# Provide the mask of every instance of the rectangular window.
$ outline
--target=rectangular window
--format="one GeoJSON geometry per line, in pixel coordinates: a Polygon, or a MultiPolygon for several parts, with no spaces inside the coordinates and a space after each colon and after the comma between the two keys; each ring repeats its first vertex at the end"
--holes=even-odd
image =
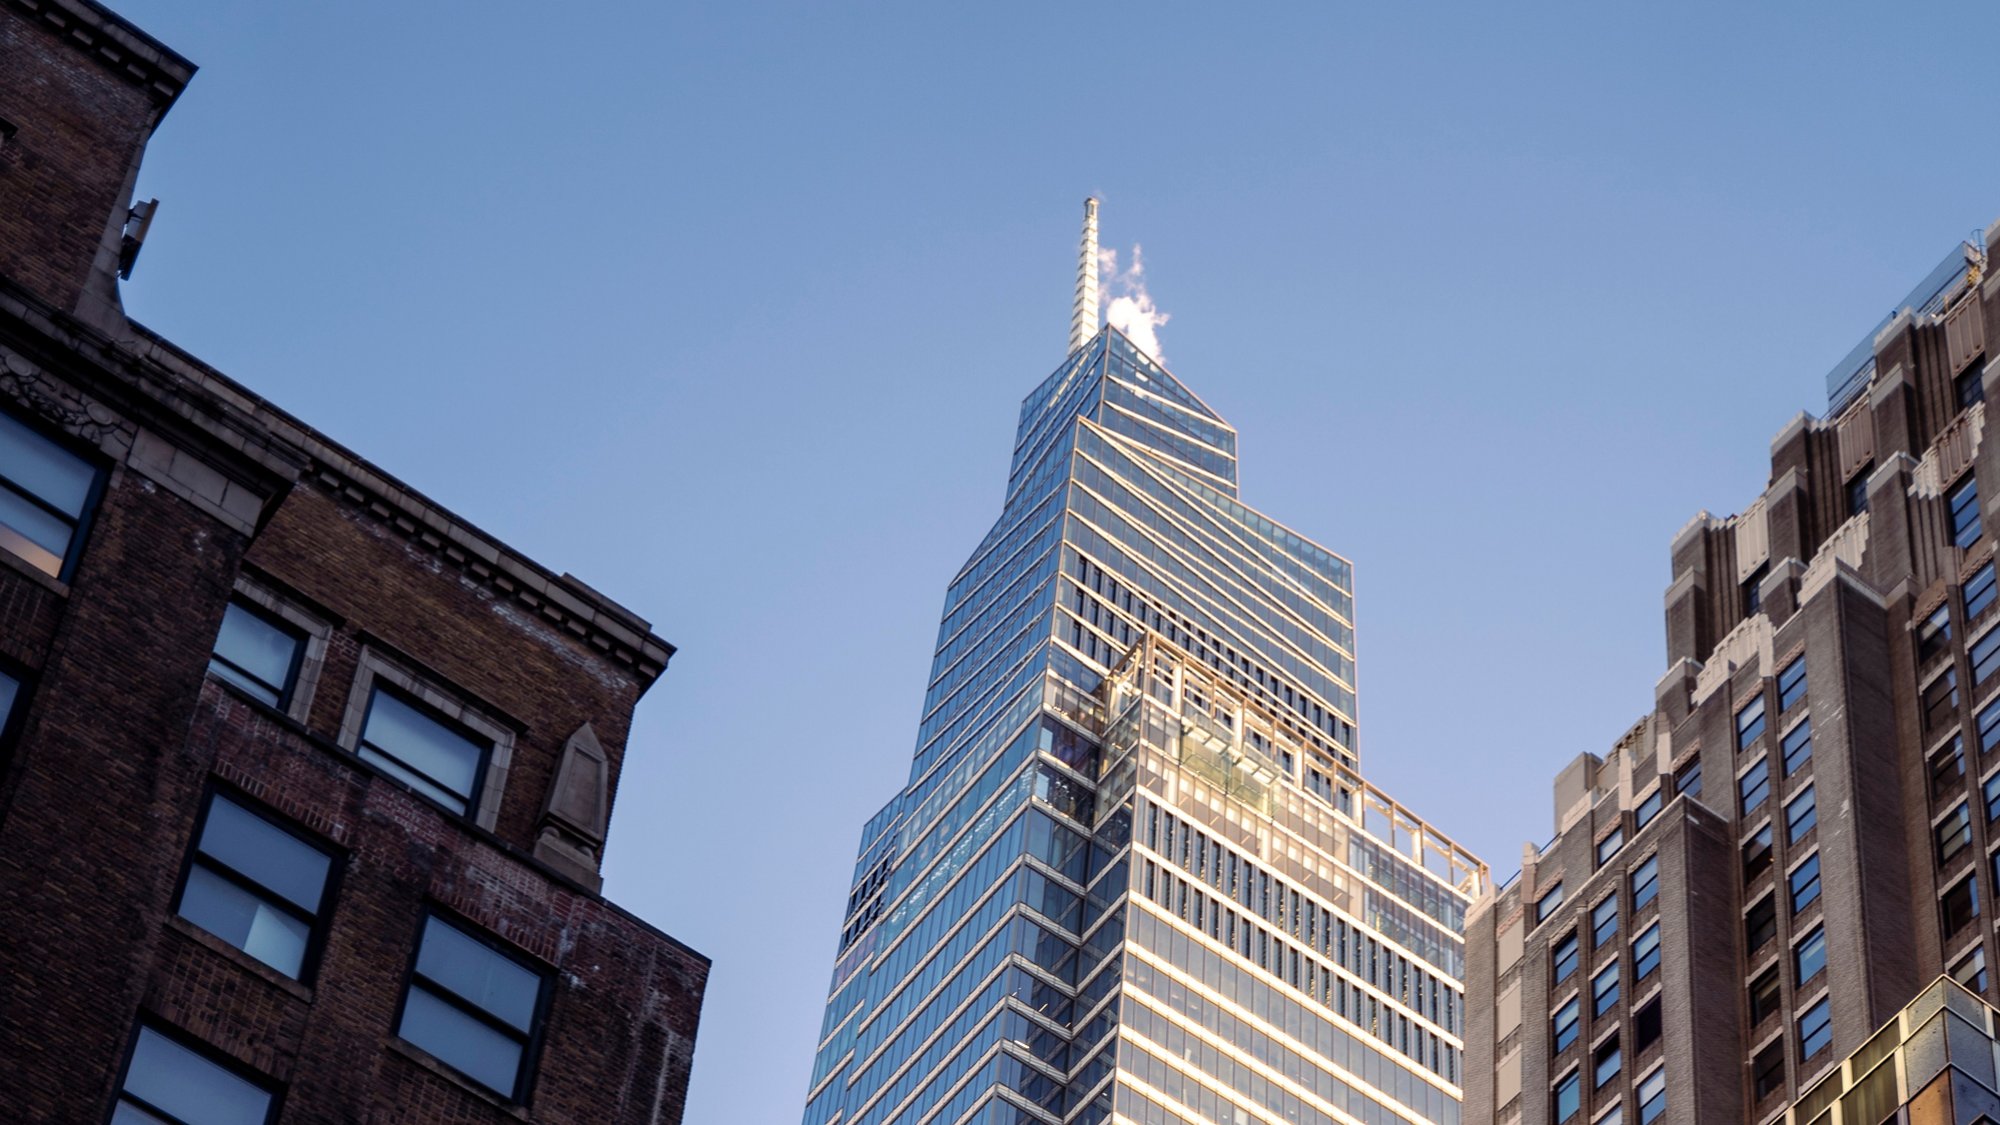
{"type": "Polygon", "coordinates": [[[1983,993],[1987,987],[1985,952],[1983,947],[1977,947],[1954,966],[1950,972],[1954,980],[1974,992],[1983,993]]]}
{"type": "Polygon", "coordinates": [[[1788,711],[1805,695],[1807,689],[1806,666],[1804,655],[1795,659],[1780,672],[1777,682],[1779,709],[1781,713],[1788,711]]]}
{"type": "Polygon", "coordinates": [[[51,577],[66,579],[75,554],[81,528],[97,491],[99,474],[93,464],[4,412],[0,412],[0,549],[15,554],[51,577]]]}
{"type": "Polygon", "coordinates": [[[1798,1021],[1801,1061],[1809,1060],[1830,1045],[1832,1037],[1830,1006],[1830,998],[1824,996],[1802,1014],[1798,1021]]]}
{"type": "Polygon", "coordinates": [[[1633,1025],[1635,1053],[1642,1052],[1659,1040],[1662,1032],[1661,998],[1657,995],[1647,1003],[1634,1015],[1633,1025]]]}
{"type": "Polygon", "coordinates": [[[2000,628],[1990,629],[1972,642],[1968,650],[1971,666],[1971,683],[1976,686],[1984,684],[2000,666],[2000,628]]]}
{"type": "Polygon", "coordinates": [[[483,1085],[511,1099],[520,1099],[527,1073],[526,1058],[536,1036],[547,975],[462,928],[433,915],[426,919],[396,1033],[483,1085]]]}
{"type": "Polygon", "coordinates": [[[1968,805],[1962,801],[1940,820],[1934,830],[1938,863],[1944,865],[1971,843],[1970,813],[1968,805]]]}
{"type": "Polygon", "coordinates": [[[1768,758],[1759,758],[1738,780],[1741,814],[1746,817],[1763,804],[1768,795],[1768,758]]]}
{"type": "Polygon", "coordinates": [[[1977,729],[1981,753],[1991,752],[2000,742],[2000,698],[1996,698],[1983,708],[1976,717],[1977,729]]]}
{"type": "Polygon", "coordinates": [[[1982,368],[1972,365],[1956,377],[1954,385],[1954,395],[1958,408],[1962,411],[1983,400],[1983,387],[1982,368]]]}
{"type": "Polygon", "coordinates": [[[304,639],[296,630],[240,602],[232,601],[226,609],[209,664],[210,673],[236,686],[266,704],[281,709],[288,704],[304,651],[304,639]]]}
{"type": "Polygon", "coordinates": [[[1774,966],[1761,974],[1750,984],[1749,995],[1750,1016],[1753,1028],[1778,1011],[1781,1006],[1781,983],[1778,969],[1774,966]]]}
{"type": "Polygon", "coordinates": [[[1767,895],[1751,907],[1746,914],[1746,947],[1754,951],[1775,936],[1777,912],[1774,897],[1767,895]]]}
{"type": "Polygon", "coordinates": [[[1655,922],[1633,942],[1634,982],[1644,979],[1658,967],[1660,956],[1660,924],[1655,922]]]}
{"type": "Polygon", "coordinates": [[[1642,829],[1662,811],[1664,801],[1663,790],[1657,787],[1640,802],[1635,810],[1635,826],[1642,829]]]}
{"type": "Polygon", "coordinates": [[[151,1027],[140,1026],[111,1120],[112,1125],[153,1125],[170,1122],[179,1125],[262,1125],[273,1118],[275,1091],[204,1052],[190,1048],[151,1027]]]}
{"type": "Polygon", "coordinates": [[[1794,952],[1794,961],[1796,986],[1801,988],[1824,970],[1827,958],[1825,931],[1822,925],[1816,928],[1796,945],[1794,952]]]}
{"type": "Polygon", "coordinates": [[[1580,1019],[1580,1007],[1579,1000],[1573,997],[1554,1013],[1551,1024],[1553,1053],[1559,1053],[1574,1043],[1577,1037],[1580,1019]]]}
{"type": "Polygon", "coordinates": [[[1753,1066],[1755,1101],[1760,1102],[1785,1088],[1785,1042],[1781,1037],[1774,1041],[1756,1056],[1753,1066]]]}
{"type": "Polygon", "coordinates": [[[1594,1075],[1594,1088],[1601,1088],[1618,1075],[1622,1065],[1622,1056],[1618,1037],[1614,1035],[1603,1043],[1599,1044],[1593,1053],[1594,1075]]]}
{"type": "Polygon", "coordinates": [[[226,795],[215,793],[209,798],[177,909],[179,915],[292,978],[305,978],[333,860],[327,852],[226,795]]]}
{"type": "Polygon", "coordinates": [[[1812,751],[1811,736],[1811,722],[1809,717],[1797,724],[1781,738],[1781,752],[1784,776],[1790,777],[1810,760],[1812,751]]]}
{"type": "Polygon", "coordinates": [[[1596,851],[1597,855],[1597,864],[1600,868],[1624,846],[1624,833],[1621,826],[1598,842],[1596,851]]]}
{"type": "Polygon", "coordinates": [[[1868,482],[1873,466],[1871,461],[1846,483],[1847,510],[1849,518],[1868,511],[1868,482]]]}
{"type": "Polygon", "coordinates": [[[1982,792],[1985,808],[1986,818],[1991,821],[2000,816],[2000,772],[1996,774],[1983,783],[1982,792]]]}
{"type": "Polygon", "coordinates": [[[1956,934],[1980,915],[1975,873],[1965,878],[1945,892],[1941,900],[1940,909],[1943,936],[1948,938],[1956,934]]]}
{"type": "Polygon", "coordinates": [[[1580,1072],[1573,1071],[1558,1082],[1554,1088],[1553,1101],[1553,1120],[1559,1124],[1575,1117],[1580,1109],[1580,1072]]]}
{"type": "Polygon", "coordinates": [[[1917,629],[1917,657],[1920,667],[1946,650],[1952,635],[1949,602],[1942,603],[1920,623],[1917,629]]]}
{"type": "Polygon", "coordinates": [[[1761,736],[1765,729],[1765,705],[1763,696],[1760,691],[1753,698],[1751,702],[1736,714],[1737,747],[1739,751],[1745,750],[1761,736]]]}
{"type": "Polygon", "coordinates": [[[1994,603],[1996,591],[1996,570],[1994,562],[1988,562],[1965,581],[1962,591],[1967,621],[1975,620],[1994,603]]]}
{"type": "Polygon", "coordinates": [[[1814,785],[1808,785],[1801,793],[1787,804],[1785,810],[1788,844],[1795,844],[1816,826],[1816,791],[1814,785]]]}
{"type": "Polygon", "coordinates": [[[1655,855],[1649,857],[1634,869],[1631,876],[1632,909],[1635,913],[1653,901],[1657,894],[1658,874],[1658,859],[1655,855]]]}
{"type": "Polygon", "coordinates": [[[1635,1092],[1639,1105],[1639,1125],[1649,1125],[1663,1114],[1666,1107],[1666,1082],[1664,1067],[1659,1067],[1641,1079],[1635,1092]]]}
{"type": "Polygon", "coordinates": [[[1592,979],[1593,1016],[1603,1016],[1615,1007],[1619,999],[1620,969],[1618,964],[1615,960],[1592,979]]]}
{"type": "Polygon", "coordinates": [[[397,691],[377,684],[372,691],[362,732],[358,755],[407,783],[421,793],[462,814],[470,813],[492,744],[441,717],[397,691]]]}
{"type": "Polygon", "coordinates": [[[1788,878],[1792,913],[1796,914],[1819,897],[1821,887],[1819,854],[1815,852],[1795,868],[1788,878]]]}
{"type": "Polygon", "coordinates": [[[1954,545],[1961,548],[1968,547],[1979,539],[1981,532],[1979,501],[1975,477],[1969,473],[1946,494],[1949,534],[1954,545]]]}
{"type": "Polygon", "coordinates": [[[1593,930],[1593,949],[1602,947],[1618,933],[1618,905],[1616,892],[1603,898],[1593,909],[1591,919],[1593,930]]]}
{"type": "Polygon", "coordinates": [[[1961,737],[1954,735],[1950,742],[1932,756],[1929,768],[1930,779],[1929,788],[1933,799],[1954,795],[1960,791],[1965,771],[1961,737]]]}
{"type": "Polygon", "coordinates": [[[1538,900],[1536,911],[1536,919],[1538,923],[1545,920],[1561,906],[1564,900],[1564,889],[1560,880],[1538,900]]]}
{"type": "Polygon", "coordinates": [[[0,669],[0,748],[4,748],[12,728],[12,717],[17,700],[21,697],[21,681],[0,669]]]}
{"type": "Polygon", "coordinates": [[[1746,617],[1761,612],[1761,587],[1769,571],[1768,563],[1760,565],[1742,584],[1744,612],[1746,617]]]}
{"type": "Polygon", "coordinates": [[[1685,764],[1675,775],[1675,784],[1677,793],[1693,798],[1699,796],[1702,790],[1702,777],[1700,760],[1698,758],[1685,764]]]}
{"type": "Polygon", "coordinates": [[[1955,668],[1947,667],[1942,673],[1923,687],[1921,701],[1923,720],[1923,726],[1926,731],[1940,729],[1955,719],[1958,705],[1955,668]]]}
{"type": "Polygon", "coordinates": [[[1558,983],[1565,979],[1577,966],[1579,959],[1579,946],[1578,935],[1573,931],[1552,947],[1552,983],[1558,983]]]}
{"type": "Polygon", "coordinates": [[[1773,834],[1771,824],[1767,821],[1758,828],[1743,845],[1743,872],[1746,886],[1772,867],[1773,859],[1773,834]]]}

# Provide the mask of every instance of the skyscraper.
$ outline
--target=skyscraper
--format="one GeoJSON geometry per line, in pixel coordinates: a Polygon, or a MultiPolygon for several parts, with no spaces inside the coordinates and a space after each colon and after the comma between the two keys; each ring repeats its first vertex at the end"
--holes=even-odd
{"type": "Polygon", "coordinates": [[[1238,500],[1235,431],[1187,387],[1115,329],[1097,327],[1096,207],[1088,202],[1068,357],[1028,395],[1021,410],[1002,514],[949,585],[908,784],[864,828],[804,1118],[806,1125],[985,1122],[1457,1122],[1460,1074],[1464,912],[1485,880],[1485,867],[1358,776],[1350,564],[1238,500]]]}
{"type": "Polygon", "coordinates": [[[1484,1123],[1654,1123],[1799,1122],[1967,1121],[2000,1101],[1990,1052],[1945,1094],[1932,1084],[1944,1062],[1939,1004],[1953,1006],[1952,1061],[1977,1058],[1992,1018],[1953,988],[1924,989],[1943,974],[1991,1001],[1995,881],[2000,878],[2000,641],[1995,546],[2000,520],[2000,450],[1985,403],[2000,390],[1989,344],[2000,317],[2000,287],[1990,271],[2000,243],[2000,222],[1978,243],[1957,244],[1829,374],[1825,416],[1795,415],[1771,439],[1768,485],[1737,515],[1696,514],[1673,538],[1665,607],[1668,666],[1654,687],[1655,706],[1604,755],[1581,754],[1555,781],[1555,837],[1527,851],[1520,877],[1474,908],[1469,925],[1467,1120],[1484,1123]],[[1883,1066],[1907,1039],[1907,1065],[1883,1066]]]}

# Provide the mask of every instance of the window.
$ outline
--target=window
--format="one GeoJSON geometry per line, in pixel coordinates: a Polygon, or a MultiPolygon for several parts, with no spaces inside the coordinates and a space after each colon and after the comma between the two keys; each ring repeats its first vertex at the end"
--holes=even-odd
{"type": "Polygon", "coordinates": [[[1803,697],[1807,689],[1806,668],[1805,657],[1801,655],[1781,670],[1777,681],[1779,709],[1781,713],[1788,711],[1803,697]]]}
{"type": "Polygon", "coordinates": [[[434,915],[426,918],[413,971],[398,1024],[397,1034],[491,1089],[518,1101],[526,1074],[526,1057],[535,1037],[547,976],[467,931],[434,915]]]}
{"type": "Polygon", "coordinates": [[[1664,802],[1663,789],[1656,788],[1638,804],[1635,813],[1635,826],[1642,829],[1654,819],[1662,809],[1664,802]]]}
{"type": "Polygon", "coordinates": [[[1932,757],[1929,768],[1930,778],[1929,786],[1931,796],[1935,799],[1956,793],[1960,788],[1965,771],[1961,737],[1954,735],[1950,741],[1932,757]]]}
{"type": "Polygon", "coordinates": [[[1579,959],[1579,948],[1578,935],[1572,931],[1552,948],[1552,983],[1558,983],[1567,978],[1577,966],[1579,959]]]}
{"type": "Polygon", "coordinates": [[[1615,960],[1592,979],[1593,1016],[1602,1016],[1616,1006],[1619,997],[1620,975],[1620,967],[1615,960]]]}
{"type": "Polygon", "coordinates": [[[1920,623],[1917,629],[1917,658],[1920,665],[1927,663],[1946,649],[1951,638],[1950,606],[1947,602],[1940,605],[1920,623]]]}
{"type": "Polygon", "coordinates": [[[0,747],[4,747],[11,728],[11,720],[15,705],[21,694],[21,681],[0,669],[0,747]]]}
{"type": "Polygon", "coordinates": [[[1632,910],[1636,912],[1652,902],[1657,895],[1658,871],[1658,859],[1656,855],[1649,857],[1634,869],[1631,876],[1632,892],[1632,910]]]}
{"type": "Polygon", "coordinates": [[[1816,826],[1816,793],[1814,785],[1808,785],[1800,794],[1787,804],[1785,811],[1787,826],[1787,844],[1795,844],[1816,826]]]}
{"type": "Polygon", "coordinates": [[[1618,1038],[1615,1034],[1597,1047],[1593,1053],[1594,1073],[1594,1088],[1601,1088],[1618,1075],[1622,1065],[1622,1055],[1618,1038]]]}
{"type": "Polygon", "coordinates": [[[1810,717],[1797,724],[1781,738],[1781,747],[1784,777],[1790,777],[1811,760],[1812,749],[1810,717]]]}
{"type": "Polygon", "coordinates": [[[1778,969],[1774,966],[1761,973],[1750,985],[1749,994],[1750,1017],[1753,1027],[1760,1024],[1781,1008],[1781,984],[1778,969]]]}
{"type": "Polygon", "coordinates": [[[359,756],[410,785],[419,792],[461,814],[470,812],[492,744],[445,720],[395,690],[377,684],[372,691],[358,749],[359,756]]]}
{"type": "Polygon", "coordinates": [[[111,1121],[113,1125],[152,1125],[167,1121],[183,1125],[260,1125],[273,1119],[274,1091],[203,1053],[182,1044],[153,1028],[142,1025],[134,1044],[111,1121]]]}
{"type": "Polygon", "coordinates": [[[1801,1061],[1808,1060],[1830,1045],[1832,1036],[1830,1008],[1830,998],[1823,997],[1803,1013],[1798,1020],[1801,1061]]]}
{"type": "Polygon", "coordinates": [[[1593,930],[1593,949],[1602,947],[1618,933],[1618,907],[1617,896],[1615,892],[1602,899],[1593,909],[1591,919],[1593,930]]]}
{"type": "Polygon", "coordinates": [[[232,601],[226,609],[209,664],[209,672],[236,686],[270,706],[282,709],[288,703],[304,651],[303,637],[289,627],[240,602],[232,601]]]}
{"type": "Polygon", "coordinates": [[[1645,978],[1658,967],[1660,956],[1660,924],[1655,922],[1633,942],[1634,982],[1645,978]]]}
{"type": "Polygon", "coordinates": [[[1771,868],[1773,860],[1773,836],[1771,823],[1766,820],[1746,841],[1742,847],[1744,879],[1746,886],[1771,868]]]}
{"type": "Polygon", "coordinates": [[[1948,937],[1957,933],[1979,916],[1979,908],[1975,873],[1968,876],[1945,892],[1941,900],[1940,908],[1943,936],[1948,937]]]}
{"type": "Polygon", "coordinates": [[[202,820],[177,910],[179,915],[290,977],[304,979],[332,864],[330,854],[229,797],[212,793],[202,820]]]}
{"type": "Polygon", "coordinates": [[[1981,754],[1991,751],[2000,743],[2000,698],[1996,698],[1979,712],[1976,719],[1981,754]]]}
{"type": "Polygon", "coordinates": [[[1785,1044],[1782,1037],[1775,1040],[1756,1056],[1753,1065],[1754,1098],[1758,1103],[1784,1088],[1785,1044]]]}
{"type": "Polygon", "coordinates": [[[1759,758],[1744,774],[1739,777],[1738,784],[1742,815],[1746,816],[1762,805],[1768,795],[1768,758],[1759,758]]]}
{"type": "Polygon", "coordinates": [[[1564,900],[1564,889],[1560,880],[1538,899],[1536,911],[1536,919],[1538,923],[1545,920],[1561,906],[1564,900]]]}
{"type": "Polygon", "coordinates": [[[1675,784],[1677,793],[1691,797],[1698,797],[1702,790],[1701,761],[1697,758],[1684,765],[1675,775],[1675,784]]]}
{"type": "Polygon", "coordinates": [[[1666,1082],[1664,1068],[1660,1066],[1641,1079],[1635,1091],[1639,1105],[1639,1125],[1649,1125],[1663,1114],[1666,1107],[1666,1082]]]}
{"type": "Polygon", "coordinates": [[[1552,1048],[1555,1053],[1559,1053],[1571,1045],[1577,1039],[1580,1017],[1580,1007],[1578,998],[1573,997],[1555,1012],[1552,1018],[1552,1048]]]}
{"type": "Polygon", "coordinates": [[[1923,688],[1922,697],[1923,726],[1926,731],[1940,728],[1955,719],[1958,703],[1955,668],[1947,667],[1942,674],[1932,680],[1923,688]]]}
{"type": "Polygon", "coordinates": [[[1971,843],[1970,817],[1968,804],[1961,802],[1940,820],[1934,830],[1938,863],[1942,866],[1971,843]]]}
{"type": "Polygon", "coordinates": [[[1818,898],[1821,889],[1819,853],[1815,852],[1793,869],[1788,879],[1792,913],[1796,914],[1818,898]]]}
{"type": "Polygon", "coordinates": [[[1765,705],[1763,696],[1760,691],[1736,716],[1737,746],[1739,751],[1747,749],[1751,745],[1763,734],[1765,727],[1765,705]]]}
{"type": "Polygon", "coordinates": [[[1758,949],[1776,934],[1776,909],[1774,897],[1767,895],[1749,909],[1746,915],[1746,945],[1749,950],[1758,949]]]}
{"type": "Polygon", "coordinates": [[[1868,511],[1868,482],[1873,466],[1871,461],[1848,481],[1846,487],[1847,510],[1850,518],[1868,511]]]}
{"type": "Polygon", "coordinates": [[[1593,1121],[1591,1125],[1622,1125],[1622,1105],[1615,1102],[1612,1106],[1593,1121]]]}
{"type": "Polygon", "coordinates": [[[1596,851],[1597,855],[1597,864],[1600,868],[1624,846],[1624,832],[1621,826],[1598,842],[1596,851]]]}
{"type": "Polygon", "coordinates": [[[1968,649],[1971,665],[1971,681],[1975,686],[1985,683],[2000,666],[2000,628],[1990,629],[1974,641],[1968,649]]]}
{"type": "Polygon", "coordinates": [[[1634,1045],[1635,1053],[1641,1052],[1660,1040],[1662,1032],[1661,998],[1657,996],[1640,1008],[1633,1019],[1634,1045]]]}
{"type": "Polygon", "coordinates": [[[1553,1120],[1559,1123],[1567,1121],[1576,1116],[1580,1108],[1580,1072],[1573,1071],[1560,1080],[1554,1088],[1553,1103],[1553,1120]]]}
{"type": "Polygon", "coordinates": [[[1969,474],[1946,494],[1950,540],[1956,547],[1965,548],[1977,541],[1981,534],[1979,503],[1975,477],[1969,474]]]}
{"type": "Polygon", "coordinates": [[[1796,945],[1794,952],[1795,979],[1798,987],[1802,988],[1824,970],[1827,958],[1825,931],[1822,925],[1816,928],[1796,945]]]}
{"type": "Polygon", "coordinates": [[[1746,617],[1761,612],[1761,586],[1768,573],[1768,562],[1760,565],[1742,584],[1744,612],[1746,617]]]}
{"type": "Polygon", "coordinates": [[[1982,791],[1986,814],[1986,818],[1990,821],[2000,816],[2000,774],[1995,774],[1983,783],[1982,791]]]}
{"type": "Polygon", "coordinates": [[[1996,571],[1994,562],[1989,562],[1976,571],[1964,584],[1962,591],[1965,604],[1965,613],[1968,621],[1975,620],[1994,603],[1996,590],[1996,571]]]}
{"type": "Polygon", "coordinates": [[[1952,968],[1951,975],[1954,980],[1975,992],[1984,993],[1987,984],[1984,946],[1975,948],[1952,968]]]}
{"type": "Polygon", "coordinates": [[[11,416],[0,411],[0,550],[6,550],[53,578],[67,579],[85,517],[94,502],[99,474],[89,462],[11,416]]]}
{"type": "Polygon", "coordinates": [[[1961,411],[1983,400],[1983,389],[1982,368],[1975,366],[1970,366],[1957,377],[1954,384],[1954,393],[1957,406],[1961,411]]]}

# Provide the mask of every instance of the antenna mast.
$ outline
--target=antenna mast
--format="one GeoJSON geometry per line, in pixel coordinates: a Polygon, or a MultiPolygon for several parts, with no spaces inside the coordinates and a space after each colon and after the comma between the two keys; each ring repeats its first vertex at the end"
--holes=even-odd
{"type": "Polygon", "coordinates": [[[1098,223],[1098,199],[1091,197],[1085,200],[1080,255],[1069,337],[1069,352],[1073,353],[1096,334],[1099,324],[1098,223]]]}

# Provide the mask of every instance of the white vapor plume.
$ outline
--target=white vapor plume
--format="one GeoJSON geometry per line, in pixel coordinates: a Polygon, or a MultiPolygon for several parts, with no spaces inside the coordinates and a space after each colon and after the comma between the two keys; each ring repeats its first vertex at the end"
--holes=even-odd
{"type": "Polygon", "coordinates": [[[1124,333],[1131,342],[1156,361],[1165,363],[1158,339],[1158,329],[1168,322],[1170,315],[1158,310],[1146,287],[1143,271],[1142,246],[1134,243],[1130,267],[1120,272],[1117,251],[1112,249],[1101,250],[1099,255],[1101,271],[1105,278],[1107,291],[1116,292],[1105,310],[1106,323],[1124,333]]]}

